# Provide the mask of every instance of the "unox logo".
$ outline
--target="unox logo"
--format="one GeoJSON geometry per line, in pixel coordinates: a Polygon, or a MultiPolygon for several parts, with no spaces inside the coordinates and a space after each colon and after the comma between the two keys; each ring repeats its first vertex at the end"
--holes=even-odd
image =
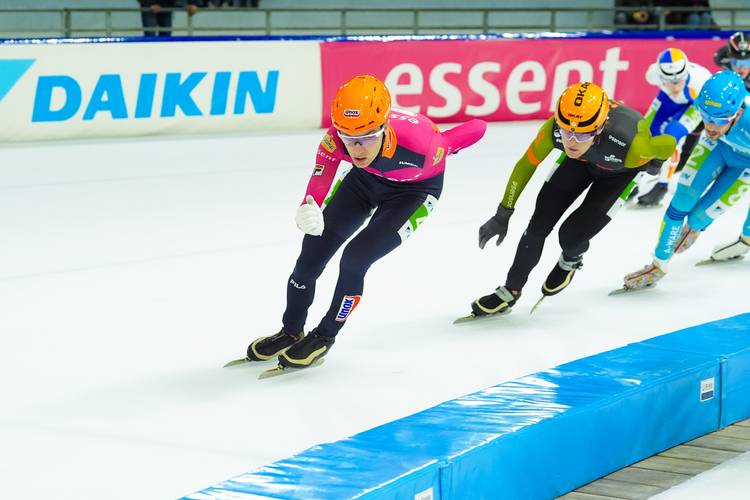
{"type": "MultiPolygon", "coordinates": [[[[98,119],[142,119],[156,117],[166,118],[175,117],[179,111],[185,117],[236,115],[246,114],[248,96],[255,114],[274,113],[279,79],[279,70],[270,70],[262,81],[257,71],[192,72],[144,73],[139,75],[103,74],[97,76],[90,94],[82,90],[92,88],[90,78],[62,74],[37,76],[32,113],[32,122],[62,122],[72,119],[82,110],[82,119],[86,121],[98,119]],[[192,93],[199,88],[208,90],[210,101],[197,103],[192,93]],[[160,104],[155,110],[158,95],[160,104]]],[[[0,60],[0,100],[4,97],[35,60],[0,60]]]]}
{"type": "Polygon", "coordinates": [[[344,112],[344,116],[350,118],[355,118],[360,116],[360,111],[356,109],[345,109],[344,112]]]}
{"type": "Polygon", "coordinates": [[[336,317],[336,321],[340,322],[344,322],[350,314],[358,304],[361,298],[361,295],[351,296],[345,295],[342,300],[339,310],[336,317]]]}

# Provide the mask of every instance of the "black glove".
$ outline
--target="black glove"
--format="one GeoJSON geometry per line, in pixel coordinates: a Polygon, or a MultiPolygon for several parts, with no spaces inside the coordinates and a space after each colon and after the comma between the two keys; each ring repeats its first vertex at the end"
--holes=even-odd
{"type": "Polygon", "coordinates": [[[483,249],[486,243],[495,236],[499,236],[495,245],[499,246],[506,236],[510,217],[515,209],[507,208],[500,204],[497,209],[496,214],[491,217],[488,221],[479,228],[479,245],[480,249],[483,249]]]}

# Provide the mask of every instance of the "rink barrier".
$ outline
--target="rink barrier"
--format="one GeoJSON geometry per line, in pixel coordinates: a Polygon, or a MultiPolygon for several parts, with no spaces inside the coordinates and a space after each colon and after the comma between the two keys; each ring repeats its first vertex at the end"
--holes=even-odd
{"type": "Polygon", "coordinates": [[[426,115],[435,122],[460,122],[476,118],[488,121],[511,121],[545,119],[552,115],[557,97],[570,82],[581,80],[597,82],[614,98],[644,112],[658,91],[644,80],[646,70],[664,48],[674,45],[686,51],[690,60],[715,70],[711,56],[723,45],[730,32],[649,32],[645,33],[563,33],[478,35],[241,37],[101,38],[0,40],[0,117],[15,126],[0,129],[0,142],[57,140],[136,136],[280,132],[329,126],[331,99],[338,87],[356,74],[370,73],[382,79],[391,91],[393,107],[426,115]]]}
{"type": "Polygon", "coordinates": [[[341,499],[345,498],[431,500],[552,498],[647,457],[750,416],[750,312],[697,326],[584,358],[473,393],[333,443],[327,443],[184,497],[191,500],[276,498],[291,499],[341,499]]]}
{"type": "Polygon", "coordinates": [[[721,416],[719,429],[750,416],[750,343],[748,339],[748,329],[750,329],[750,315],[742,315],[723,321],[715,322],[710,329],[702,325],[661,336],[642,342],[646,346],[663,349],[703,354],[716,357],[720,360],[721,378],[722,384],[717,389],[721,389],[721,416]]]}

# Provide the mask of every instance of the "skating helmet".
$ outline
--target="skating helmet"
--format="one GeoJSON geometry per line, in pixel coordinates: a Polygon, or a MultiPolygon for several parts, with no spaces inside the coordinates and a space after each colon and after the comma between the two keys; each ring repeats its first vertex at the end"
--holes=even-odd
{"type": "Polygon", "coordinates": [[[339,88],[332,102],[331,117],[334,127],[346,134],[356,135],[383,126],[387,121],[391,105],[391,99],[389,91],[380,80],[370,75],[361,75],[353,78],[339,88]]]}
{"type": "Polygon", "coordinates": [[[556,107],[555,118],[557,125],[562,129],[571,132],[594,132],[603,126],[607,118],[609,110],[609,101],[606,92],[596,84],[588,82],[581,82],[569,86],[560,96],[556,107]]]}
{"type": "Polygon", "coordinates": [[[730,36],[727,44],[728,50],[728,56],[732,59],[744,60],[745,59],[750,59],[750,40],[748,39],[748,35],[742,32],[737,32],[730,36]]]}
{"type": "Polygon", "coordinates": [[[657,61],[657,65],[659,70],[659,75],[662,81],[667,82],[672,82],[684,80],[688,77],[688,60],[686,55],[682,50],[674,48],[668,48],[659,54],[657,61]]]}
{"type": "Polygon", "coordinates": [[[738,74],[729,70],[723,70],[712,75],[705,83],[699,92],[694,103],[701,113],[704,120],[718,124],[727,123],[735,116],[742,105],[746,94],[745,84],[738,74]]]}

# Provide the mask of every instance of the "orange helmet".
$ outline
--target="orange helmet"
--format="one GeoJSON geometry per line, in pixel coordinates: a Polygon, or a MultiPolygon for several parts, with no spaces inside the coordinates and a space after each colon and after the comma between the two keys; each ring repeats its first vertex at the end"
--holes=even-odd
{"type": "Polygon", "coordinates": [[[369,75],[361,75],[353,78],[339,88],[333,100],[331,110],[331,119],[335,128],[345,133],[354,135],[383,126],[386,122],[390,111],[391,99],[389,91],[379,79],[369,75]]]}
{"type": "Polygon", "coordinates": [[[558,101],[555,114],[556,123],[561,128],[571,132],[593,132],[603,126],[607,118],[609,110],[609,101],[606,92],[596,84],[588,82],[580,82],[572,85],[562,92],[558,101]]]}

